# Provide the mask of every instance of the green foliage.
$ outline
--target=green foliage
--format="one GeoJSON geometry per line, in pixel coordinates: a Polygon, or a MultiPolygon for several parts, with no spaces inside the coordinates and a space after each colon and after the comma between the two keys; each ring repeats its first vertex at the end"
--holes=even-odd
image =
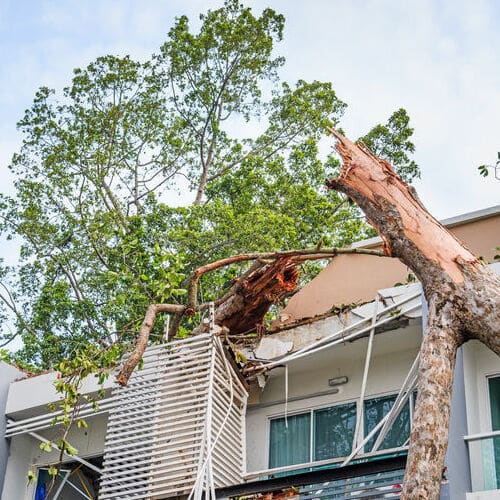
{"type": "Polygon", "coordinates": [[[47,471],[50,476],[56,476],[58,473],[58,468],[56,466],[52,465],[50,465],[47,471]]]}
{"type": "MultiPolygon", "coordinates": [[[[83,400],[78,387],[84,377],[94,372],[102,382],[109,371],[131,347],[149,303],[182,303],[189,275],[199,265],[240,252],[311,247],[321,241],[325,246],[344,245],[372,234],[356,207],[350,206],[340,194],[325,190],[324,181],[338,172],[339,162],[334,156],[320,153],[326,126],[338,127],[346,104],[339,99],[330,83],[300,80],[295,85],[280,81],[278,72],[285,59],[273,56],[274,46],[283,37],[284,17],[268,8],[258,16],[235,0],[227,0],[222,8],[203,13],[198,33],[192,30],[186,17],[178,18],[158,54],[143,62],[107,55],[74,72],[71,84],[61,92],[41,87],[19,124],[24,140],[10,167],[15,179],[15,195],[0,197],[1,229],[5,236],[21,241],[19,266],[1,269],[1,279],[9,293],[1,296],[14,321],[14,334],[22,337],[24,347],[9,359],[32,371],[55,367],[64,375],[56,384],[62,397],[60,422],[67,426],[78,420],[73,410],[83,400]],[[191,200],[180,207],[170,200],[176,190],[191,200]]],[[[398,109],[385,125],[377,125],[362,139],[374,152],[388,159],[407,180],[418,175],[418,168],[409,156],[414,150],[407,113],[398,109]]],[[[220,295],[245,266],[233,266],[201,278],[200,299],[208,300],[220,295]]],[[[318,272],[319,263],[304,264],[304,277],[318,272]]],[[[198,317],[185,319],[181,334],[196,325],[198,317]]],[[[161,320],[153,331],[153,342],[164,334],[161,320]]]]}
{"type": "Polygon", "coordinates": [[[492,165],[480,165],[478,168],[479,174],[484,177],[487,177],[489,174],[489,169],[492,168],[495,170],[495,177],[499,178],[497,174],[497,172],[500,168],[500,152],[498,152],[497,155],[498,160],[494,166],[492,165]]]}
{"type": "Polygon", "coordinates": [[[361,138],[361,141],[376,155],[389,161],[398,173],[405,181],[410,182],[416,177],[420,176],[419,170],[417,164],[407,156],[414,152],[414,144],[409,140],[413,133],[413,129],[409,125],[409,117],[405,110],[401,108],[392,114],[388,121],[387,125],[379,125],[375,127],[366,135],[361,138]]]}
{"type": "Polygon", "coordinates": [[[28,470],[27,474],[26,478],[27,477],[28,484],[30,484],[34,482],[36,478],[36,475],[35,471],[31,470],[28,470]]]}

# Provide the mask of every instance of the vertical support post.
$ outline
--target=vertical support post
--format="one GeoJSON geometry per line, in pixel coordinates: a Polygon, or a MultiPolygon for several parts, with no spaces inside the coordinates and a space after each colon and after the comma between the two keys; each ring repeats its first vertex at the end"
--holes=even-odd
{"type": "Polygon", "coordinates": [[[376,327],[377,318],[378,314],[379,294],[377,294],[374,301],[374,307],[371,325],[366,355],[361,389],[357,407],[356,423],[352,446],[352,452],[357,448],[360,431],[363,412],[363,404],[366,388],[368,374],[371,358],[373,344],[373,340],[376,327]]]}

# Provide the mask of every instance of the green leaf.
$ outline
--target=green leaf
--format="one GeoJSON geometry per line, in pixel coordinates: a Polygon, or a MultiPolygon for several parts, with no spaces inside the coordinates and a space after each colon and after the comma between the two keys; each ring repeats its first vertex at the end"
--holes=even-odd
{"type": "Polygon", "coordinates": [[[88,427],[88,425],[86,421],[82,419],[79,419],[77,422],[77,427],[80,428],[87,429],[88,427]]]}
{"type": "Polygon", "coordinates": [[[50,443],[41,442],[39,446],[41,450],[47,452],[51,452],[52,450],[52,444],[50,443]]]}
{"type": "Polygon", "coordinates": [[[36,477],[36,473],[32,470],[28,470],[27,475],[28,484],[30,484],[35,481],[36,477]]]}
{"type": "Polygon", "coordinates": [[[485,177],[489,175],[489,169],[488,171],[489,166],[485,165],[482,165],[478,167],[478,170],[481,176],[485,177]]]}

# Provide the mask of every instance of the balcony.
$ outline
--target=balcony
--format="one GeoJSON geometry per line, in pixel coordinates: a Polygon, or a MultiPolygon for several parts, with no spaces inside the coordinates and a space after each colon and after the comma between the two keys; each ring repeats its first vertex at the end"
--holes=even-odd
{"type": "Polygon", "coordinates": [[[370,460],[359,460],[355,463],[341,467],[330,464],[328,468],[320,467],[315,467],[304,472],[304,464],[300,465],[301,469],[293,471],[288,466],[285,473],[278,473],[278,469],[267,471],[266,479],[258,479],[242,484],[219,489],[216,493],[217,498],[243,498],[247,499],[258,498],[280,499],[284,498],[303,499],[318,499],[322,498],[335,499],[373,499],[388,498],[397,499],[400,495],[406,461],[406,454],[398,456],[386,456],[374,457],[370,460]]]}

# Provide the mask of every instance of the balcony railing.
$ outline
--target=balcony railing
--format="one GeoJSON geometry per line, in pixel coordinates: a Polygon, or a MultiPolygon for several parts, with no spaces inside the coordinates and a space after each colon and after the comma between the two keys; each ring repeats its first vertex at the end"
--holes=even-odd
{"type": "Polygon", "coordinates": [[[493,432],[471,435],[464,438],[468,445],[471,471],[472,487],[472,491],[500,490],[500,431],[493,431],[493,432]]]}
{"type": "Polygon", "coordinates": [[[338,500],[345,499],[375,499],[388,498],[397,499],[400,495],[406,461],[406,455],[401,455],[350,464],[343,467],[325,468],[262,480],[258,480],[220,489],[216,492],[217,498],[256,498],[265,494],[267,498],[280,498],[284,497],[303,500],[321,499],[325,498],[338,500]]]}

